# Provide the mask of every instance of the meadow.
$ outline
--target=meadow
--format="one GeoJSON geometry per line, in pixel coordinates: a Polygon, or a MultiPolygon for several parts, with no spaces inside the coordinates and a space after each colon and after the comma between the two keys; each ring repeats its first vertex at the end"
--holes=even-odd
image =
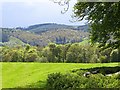
{"type": "Polygon", "coordinates": [[[29,63],[17,62],[3,62],[1,63],[0,63],[2,66],[2,88],[19,88],[17,87],[23,88],[34,87],[38,88],[38,87],[40,88],[45,87],[46,83],[46,78],[47,80],[48,74],[49,74],[57,72],[65,73],[75,69],[80,69],[81,67],[81,69],[97,67],[114,67],[120,65],[117,63],[41,63],[33,62],[29,63]]]}

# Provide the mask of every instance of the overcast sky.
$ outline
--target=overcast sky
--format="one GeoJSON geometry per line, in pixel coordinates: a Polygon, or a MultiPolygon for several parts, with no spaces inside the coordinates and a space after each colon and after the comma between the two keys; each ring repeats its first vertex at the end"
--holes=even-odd
{"type": "Polygon", "coordinates": [[[71,16],[72,14],[72,8],[75,3],[78,0],[71,0],[70,3],[70,7],[68,11],[64,14],[61,14],[61,11],[64,9],[65,5],[64,7],[60,6],[57,4],[56,4],[49,0],[5,0],[1,0],[0,3],[0,21],[2,18],[2,22],[0,22],[0,27],[16,27],[20,26],[22,27],[26,27],[30,25],[46,23],[56,23],[60,24],[75,25],[81,25],[85,24],[85,21],[79,22],[75,22],[73,23],[68,20],[72,20],[71,16]]]}

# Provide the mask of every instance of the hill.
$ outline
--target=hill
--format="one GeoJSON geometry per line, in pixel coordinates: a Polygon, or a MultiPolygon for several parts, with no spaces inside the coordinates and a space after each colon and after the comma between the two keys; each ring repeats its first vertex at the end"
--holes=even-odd
{"type": "Polygon", "coordinates": [[[29,26],[27,28],[17,27],[16,29],[24,30],[33,32],[38,33],[44,32],[47,31],[55,30],[68,29],[77,30],[88,31],[88,27],[89,29],[88,25],[77,26],[67,25],[62,24],[50,23],[46,23],[42,24],[38,24],[29,26]]]}
{"type": "MultiPolygon", "coordinates": [[[[52,42],[53,43],[62,44],[71,43],[80,42],[87,38],[89,38],[88,26],[87,25],[81,26],[71,26],[58,24],[49,23],[45,24],[39,24],[30,26],[27,28],[19,28],[21,27],[14,28],[2,28],[2,43],[9,42],[10,39],[10,35],[11,36],[15,38],[19,39],[18,43],[21,39],[21,42],[32,45],[35,46],[33,45],[45,46],[52,42]]],[[[4,43],[3,45],[5,45],[4,43]]]]}

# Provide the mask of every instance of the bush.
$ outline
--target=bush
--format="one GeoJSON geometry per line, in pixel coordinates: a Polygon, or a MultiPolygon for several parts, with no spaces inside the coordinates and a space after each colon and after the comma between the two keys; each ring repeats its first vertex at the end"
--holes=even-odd
{"type": "Polygon", "coordinates": [[[28,53],[26,56],[25,61],[28,62],[32,62],[36,61],[38,57],[37,53],[28,53]]]}
{"type": "Polygon", "coordinates": [[[12,57],[11,55],[12,59],[12,62],[21,62],[23,57],[21,52],[20,52],[16,50],[17,51],[12,52],[12,57]]]}
{"type": "Polygon", "coordinates": [[[65,89],[66,90],[72,89],[83,88],[120,88],[119,83],[120,83],[119,79],[120,77],[117,75],[107,76],[103,76],[105,75],[98,73],[100,74],[92,74],[88,77],[84,77],[83,75],[84,71],[81,70],[81,73],[77,71],[75,72],[77,73],[69,73],[65,74],[57,73],[49,74],[48,76],[47,83],[47,87],[48,89],[61,90],[65,89]]]}
{"type": "Polygon", "coordinates": [[[47,88],[50,89],[60,90],[63,89],[67,90],[72,89],[79,88],[80,85],[78,84],[80,83],[79,76],[78,75],[68,74],[62,75],[64,74],[58,73],[54,73],[49,75],[48,74],[47,84],[47,88]]]}
{"type": "Polygon", "coordinates": [[[43,57],[41,57],[36,60],[37,62],[46,63],[48,62],[47,58],[42,56],[43,57]]]}

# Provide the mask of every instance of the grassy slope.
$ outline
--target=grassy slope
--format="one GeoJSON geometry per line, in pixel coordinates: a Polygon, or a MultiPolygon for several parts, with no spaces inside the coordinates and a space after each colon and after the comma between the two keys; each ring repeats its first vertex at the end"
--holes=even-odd
{"type": "Polygon", "coordinates": [[[2,63],[2,87],[5,88],[9,88],[20,87],[18,86],[22,87],[35,83],[39,81],[41,82],[41,86],[43,83],[44,85],[48,74],[55,72],[60,72],[64,73],[69,71],[73,69],[84,68],[98,67],[105,66],[118,66],[118,63],[110,63],[98,64],[100,63],[94,64],[88,64],[68,63],[70,64],[66,63],[2,63]]]}

